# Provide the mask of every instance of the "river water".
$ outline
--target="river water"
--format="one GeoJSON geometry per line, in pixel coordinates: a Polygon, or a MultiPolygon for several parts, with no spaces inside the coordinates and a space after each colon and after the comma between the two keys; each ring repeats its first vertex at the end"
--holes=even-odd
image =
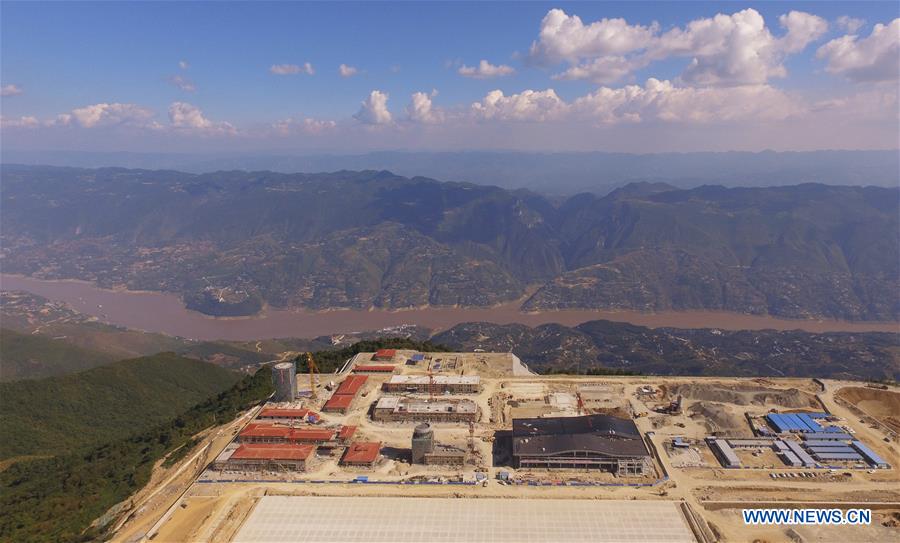
{"type": "Polygon", "coordinates": [[[55,281],[3,274],[0,278],[0,288],[7,290],[22,290],[56,301],[65,302],[79,312],[97,317],[108,323],[145,331],[162,333],[200,340],[247,340],[283,337],[304,337],[372,330],[403,324],[414,324],[440,331],[463,322],[483,321],[500,324],[517,323],[532,326],[549,323],[556,323],[572,326],[591,320],[604,319],[651,327],[716,328],[729,330],[750,329],[800,329],[812,332],[841,331],[900,331],[899,323],[851,322],[828,320],[796,320],[714,311],[668,311],[660,312],[573,310],[525,313],[518,310],[518,302],[487,308],[427,308],[391,311],[381,310],[296,311],[266,308],[257,316],[236,318],[213,318],[185,308],[179,296],[168,293],[102,289],[84,281],[55,281]]]}

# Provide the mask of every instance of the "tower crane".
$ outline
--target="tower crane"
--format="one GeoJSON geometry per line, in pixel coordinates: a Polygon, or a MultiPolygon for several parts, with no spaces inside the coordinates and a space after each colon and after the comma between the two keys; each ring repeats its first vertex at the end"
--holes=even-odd
{"type": "Polygon", "coordinates": [[[306,356],[309,373],[309,382],[311,393],[311,398],[315,400],[317,397],[317,390],[316,392],[314,373],[320,373],[320,372],[314,360],[311,352],[306,352],[306,356]]]}

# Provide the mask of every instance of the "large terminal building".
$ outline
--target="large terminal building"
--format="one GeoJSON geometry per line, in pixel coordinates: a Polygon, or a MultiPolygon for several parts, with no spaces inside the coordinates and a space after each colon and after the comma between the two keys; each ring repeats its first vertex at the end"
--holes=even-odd
{"type": "Polygon", "coordinates": [[[649,451],[633,421],[606,415],[588,415],[575,417],[531,418],[513,420],[512,444],[514,461],[517,468],[543,468],[600,469],[611,471],[620,475],[644,475],[652,469],[652,461],[649,451]]]}

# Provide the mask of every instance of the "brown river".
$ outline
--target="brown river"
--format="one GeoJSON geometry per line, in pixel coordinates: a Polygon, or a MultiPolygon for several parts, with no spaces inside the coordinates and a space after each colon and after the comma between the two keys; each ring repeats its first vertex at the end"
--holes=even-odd
{"type": "Polygon", "coordinates": [[[248,340],[281,337],[305,337],[373,330],[404,324],[414,324],[440,331],[463,322],[482,321],[500,324],[517,323],[532,326],[549,323],[556,323],[572,326],[591,320],[604,319],[651,327],[742,329],[799,329],[812,332],[841,331],[900,331],[900,323],[868,322],[850,322],[831,320],[794,320],[763,316],[711,311],[667,311],[652,313],[629,311],[572,310],[525,313],[518,310],[519,301],[488,308],[435,307],[403,310],[358,310],[298,311],[267,308],[255,316],[235,318],[213,318],[185,308],[179,296],[169,293],[102,289],[84,281],[53,281],[3,274],[0,278],[0,288],[7,290],[22,290],[56,301],[64,302],[79,312],[97,317],[104,322],[135,329],[201,340],[225,339],[230,340],[248,340]]]}

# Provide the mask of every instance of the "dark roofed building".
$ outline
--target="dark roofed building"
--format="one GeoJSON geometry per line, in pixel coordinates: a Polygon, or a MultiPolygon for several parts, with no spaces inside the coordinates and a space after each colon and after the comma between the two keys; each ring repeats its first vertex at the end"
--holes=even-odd
{"type": "Polygon", "coordinates": [[[542,468],[605,469],[621,475],[642,475],[650,471],[652,464],[650,454],[635,424],[632,420],[603,415],[589,416],[513,419],[512,445],[514,462],[517,468],[542,468]]]}

